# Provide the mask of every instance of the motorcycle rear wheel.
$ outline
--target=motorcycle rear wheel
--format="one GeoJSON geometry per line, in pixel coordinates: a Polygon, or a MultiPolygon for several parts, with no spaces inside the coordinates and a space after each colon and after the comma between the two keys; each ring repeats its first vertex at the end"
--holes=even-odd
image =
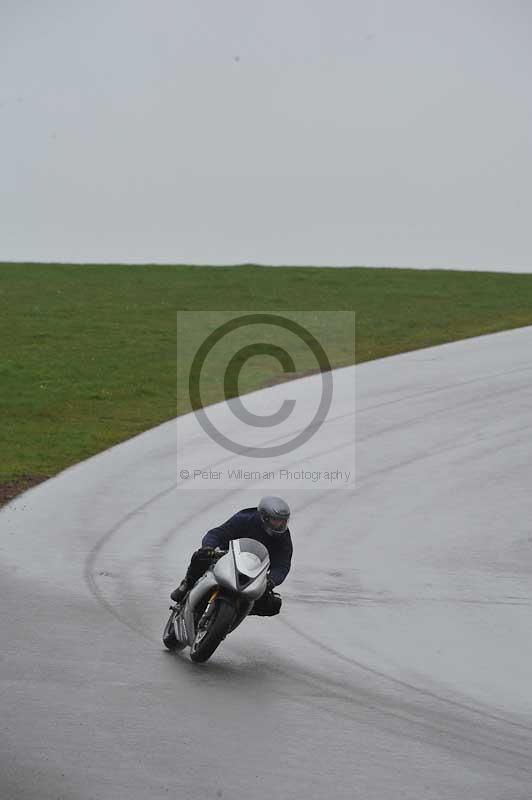
{"type": "Polygon", "coordinates": [[[223,598],[216,601],[216,607],[204,630],[198,632],[190,651],[190,657],[193,662],[200,663],[207,661],[229,632],[236,615],[236,611],[233,605],[223,598]]]}
{"type": "Polygon", "coordinates": [[[172,612],[167,622],[163,632],[163,642],[165,646],[168,650],[174,651],[180,649],[184,646],[177,640],[173,623],[174,621],[175,612],[172,612]]]}

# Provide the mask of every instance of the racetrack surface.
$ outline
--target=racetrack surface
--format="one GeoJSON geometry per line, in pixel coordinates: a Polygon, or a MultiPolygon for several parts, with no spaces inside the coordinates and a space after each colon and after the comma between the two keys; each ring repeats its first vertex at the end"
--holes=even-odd
{"type": "MultiPolygon", "coordinates": [[[[205,530],[256,499],[251,486],[205,492],[176,488],[175,423],[168,423],[72,468],[15,500],[0,513],[2,734],[0,760],[2,797],[78,800],[156,800],[169,797],[313,800],[333,794],[337,800],[531,800],[532,694],[530,690],[532,573],[530,434],[532,430],[532,327],[383,359],[357,366],[357,484],[340,490],[289,490],[295,553],[293,569],[282,588],[284,607],[278,619],[250,618],[224,642],[207,665],[192,665],[187,656],[167,653],[160,642],[170,593],[205,530]]],[[[336,448],[339,469],[344,457],[340,406],[318,434],[324,447],[336,448]]],[[[307,396],[314,377],[291,383],[294,398],[307,396]]],[[[346,425],[354,412],[344,408],[346,425]]]]}

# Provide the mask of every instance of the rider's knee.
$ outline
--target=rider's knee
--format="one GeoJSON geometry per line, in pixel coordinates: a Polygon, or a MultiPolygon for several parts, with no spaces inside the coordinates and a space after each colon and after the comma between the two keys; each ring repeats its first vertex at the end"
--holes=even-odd
{"type": "Polygon", "coordinates": [[[264,616],[273,616],[279,614],[282,604],[282,598],[277,594],[269,593],[264,595],[256,602],[252,612],[253,615],[264,616]]]}
{"type": "Polygon", "coordinates": [[[212,559],[212,548],[201,547],[193,553],[187,573],[187,578],[190,580],[195,581],[207,570],[211,563],[212,559]]]}

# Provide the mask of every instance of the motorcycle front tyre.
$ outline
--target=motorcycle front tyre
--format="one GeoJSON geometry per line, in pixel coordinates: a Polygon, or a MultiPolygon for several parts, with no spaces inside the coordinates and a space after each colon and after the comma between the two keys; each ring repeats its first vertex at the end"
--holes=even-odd
{"type": "Polygon", "coordinates": [[[192,661],[198,663],[207,661],[231,629],[231,626],[236,615],[236,610],[232,604],[223,598],[216,601],[216,607],[212,615],[208,621],[206,629],[198,632],[190,651],[190,657],[192,661]]]}

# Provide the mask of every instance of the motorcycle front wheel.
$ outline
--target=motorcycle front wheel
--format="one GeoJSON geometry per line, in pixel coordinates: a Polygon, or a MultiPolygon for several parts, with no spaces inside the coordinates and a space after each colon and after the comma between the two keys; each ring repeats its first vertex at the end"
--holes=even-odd
{"type": "Polygon", "coordinates": [[[190,657],[192,661],[198,663],[207,661],[229,632],[236,615],[236,611],[233,605],[225,599],[217,599],[215,609],[204,628],[198,630],[190,651],[190,657]]]}

